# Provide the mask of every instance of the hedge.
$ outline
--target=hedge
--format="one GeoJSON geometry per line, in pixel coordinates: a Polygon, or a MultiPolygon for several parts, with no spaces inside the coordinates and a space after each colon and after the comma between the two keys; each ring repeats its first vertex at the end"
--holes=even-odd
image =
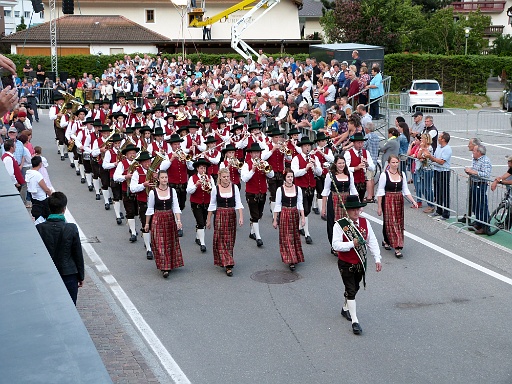
{"type": "MultiPolygon", "coordinates": [[[[497,76],[504,72],[512,75],[512,57],[500,57],[492,55],[477,55],[457,56],[406,54],[387,54],[384,63],[385,74],[392,77],[391,91],[395,92],[407,87],[413,79],[425,78],[438,80],[443,90],[464,93],[482,94],[486,92],[487,80],[490,75],[497,76]]],[[[79,55],[61,56],[58,60],[58,66],[59,72],[66,71],[71,76],[81,76],[83,72],[91,73],[95,76],[100,76],[109,64],[123,58],[125,54],[115,55],[79,55]]],[[[17,66],[18,76],[23,76],[23,69],[26,59],[30,59],[31,63],[34,67],[40,63],[48,72],[51,67],[50,56],[38,56],[8,55],[17,66]]],[[[240,60],[241,56],[234,54],[189,54],[188,56],[194,63],[200,60],[204,65],[212,65],[220,63],[220,56],[240,60]]],[[[303,61],[307,58],[308,54],[293,55],[295,59],[303,61]]],[[[177,58],[177,55],[163,54],[162,57],[177,58]]],[[[132,58],[136,55],[132,53],[132,58]]]]}

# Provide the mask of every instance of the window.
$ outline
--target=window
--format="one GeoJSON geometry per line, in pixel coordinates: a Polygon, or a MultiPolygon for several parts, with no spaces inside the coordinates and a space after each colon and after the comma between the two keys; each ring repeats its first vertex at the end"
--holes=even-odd
{"type": "Polygon", "coordinates": [[[20,11],[14,11],[14,16],[15,18],[19,18],[20,16],[20,11]]]}
{"type": "Polygon", "coordinates": [[[146,10],[146,23],[153,23],[155,22],[154,15],[154,10],[146,10]]]}
{"type": "Polygon", "coordinates": [[[31,15],[31,12],[29,12],[25,11],[24,13],[24,17],[25,19],[29,19],[31,15]]]}
{"type": "Polygon", "coordinates": [[[4,17],[11,17],[11,10],[4,10],[4,17]]]}

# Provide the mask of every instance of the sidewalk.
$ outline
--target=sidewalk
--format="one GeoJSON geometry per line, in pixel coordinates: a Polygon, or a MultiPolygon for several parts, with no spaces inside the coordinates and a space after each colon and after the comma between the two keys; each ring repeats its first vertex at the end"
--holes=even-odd
{"type": "Polygon", "coordinates": [[[504,85],[503,83],[499,82],[498,77],[490,77],[487,81],[487,90],[486,94],[490,101],[490,107],[495,108],[501,108],[502,106],[500,100],[503,95],[504,85]]]}

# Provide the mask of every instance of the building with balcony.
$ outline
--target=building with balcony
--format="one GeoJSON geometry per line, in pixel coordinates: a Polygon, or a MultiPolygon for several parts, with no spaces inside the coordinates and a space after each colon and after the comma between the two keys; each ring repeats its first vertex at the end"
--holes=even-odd
{"type": "Polygon", "coordinates": [[[6,36],[16,32],[16,28],[21,22],[22,16],[24,20],[24,23],[29,27],[38,25],[44,22],[44,16],[45,12],[35,13],[33,11],[31,0],[21,0],[19,1],[0,1],[0,29],[6,36]]]}

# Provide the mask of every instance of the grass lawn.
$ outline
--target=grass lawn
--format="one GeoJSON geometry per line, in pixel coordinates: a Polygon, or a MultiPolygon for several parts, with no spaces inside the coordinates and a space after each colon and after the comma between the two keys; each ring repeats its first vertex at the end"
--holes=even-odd
{"type": "Polygon", "coordinates": [[[452,92],[444,92],[444,107],[447,108],[478,109],[473,104],[477,104],[481,105],[486,102],[489,102],[489,98],[485,95],[460,94],[452,92]]]}

